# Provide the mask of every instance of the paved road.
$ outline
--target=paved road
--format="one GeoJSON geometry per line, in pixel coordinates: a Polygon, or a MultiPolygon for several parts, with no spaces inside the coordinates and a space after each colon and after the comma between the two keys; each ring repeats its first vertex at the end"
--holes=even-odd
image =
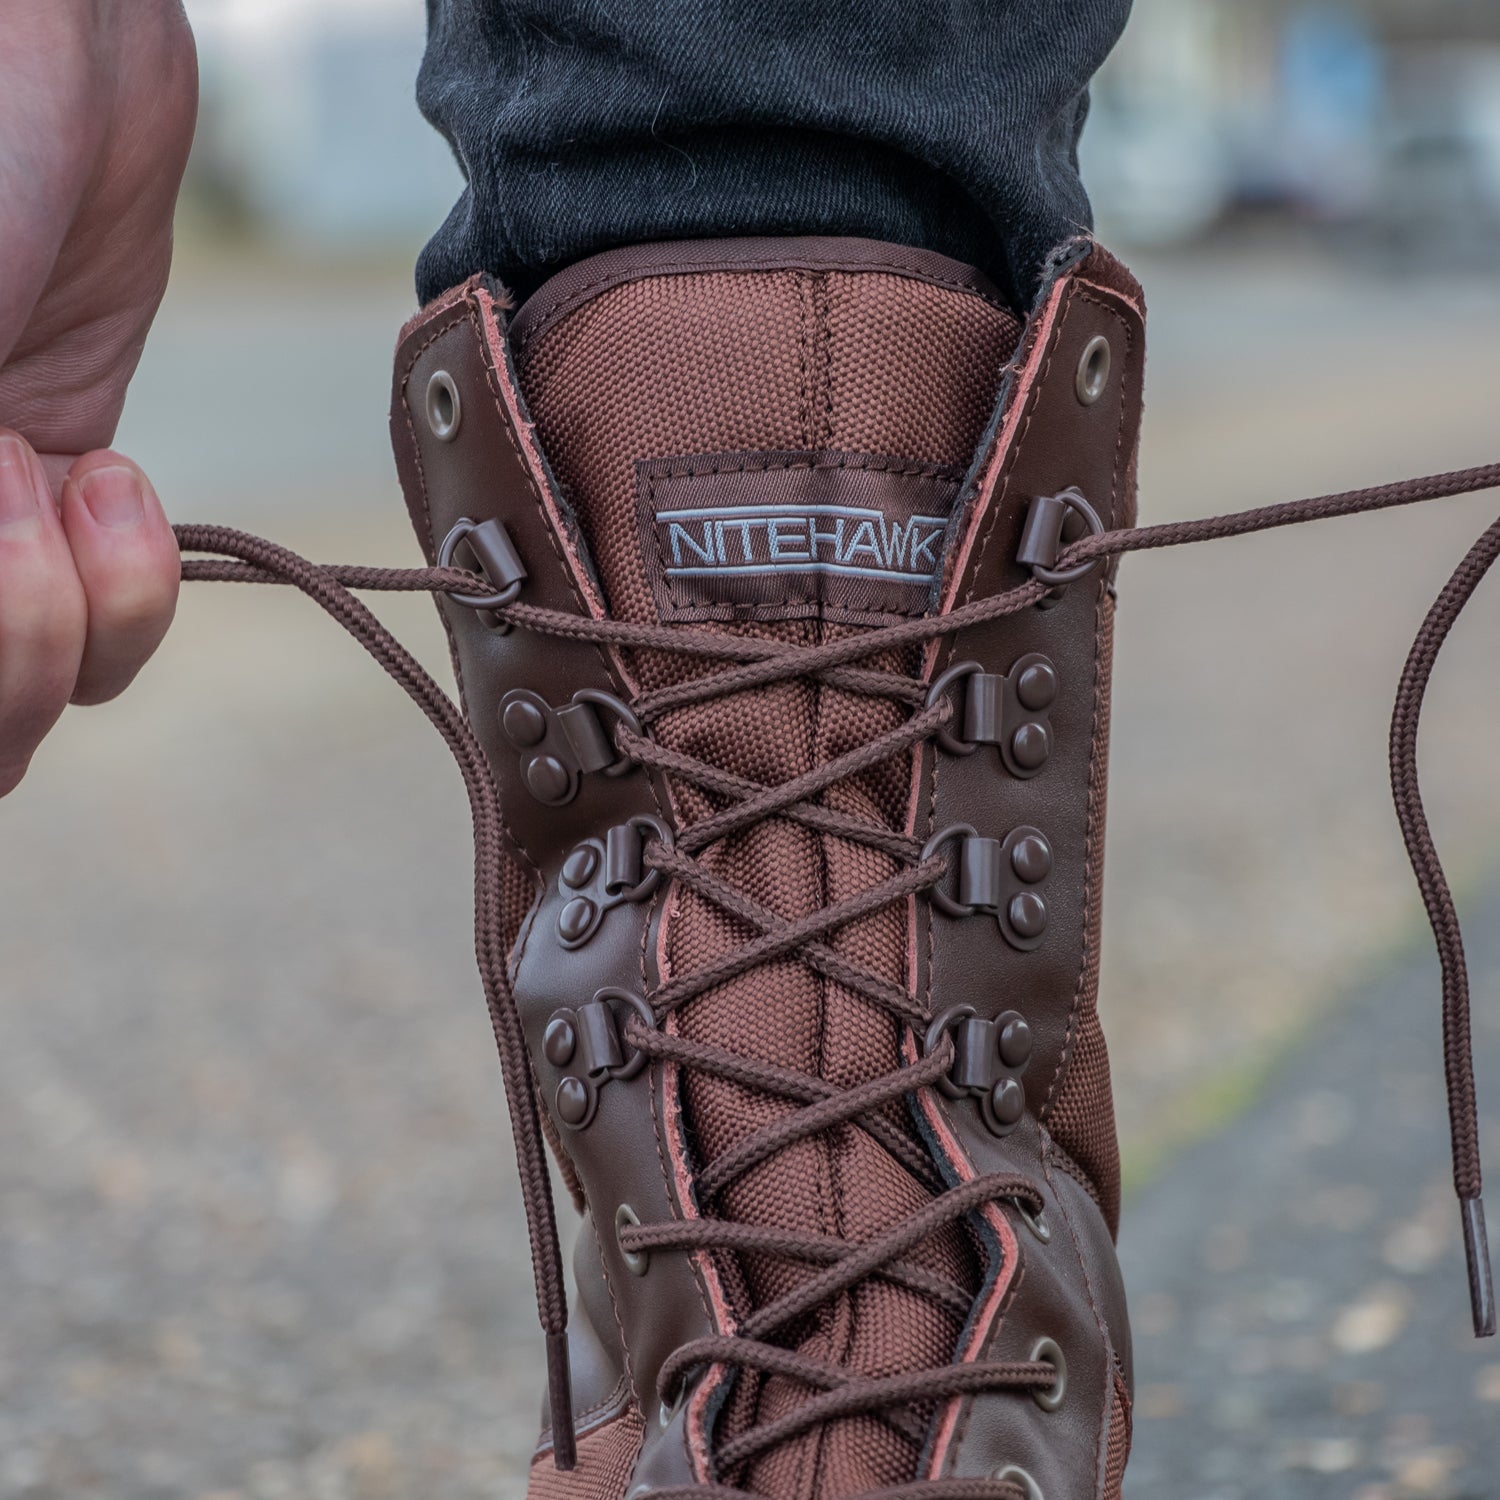
{"type": "MultiPolygon", "coordinates": [[[[1129,1206],[1121,1248],[1136,1321],[1139,1425],[1127,1496],[1139,1500],[1489,1500],[1500,1494],[1500,1341],[1472,1339],[1457,1210],[1451,1188],[1440,1058],[1436,961],[1425,944],[1418,955],[1350,997],[1330,1020],[1307,1031],[1256,1104],[1227,1131],[1192,1148],[1129,1206]]],[[[1498,886],[1468,909],[1484,1139],[1494,1173],[1500,1158],[1500,890],[1498,886]]]]}

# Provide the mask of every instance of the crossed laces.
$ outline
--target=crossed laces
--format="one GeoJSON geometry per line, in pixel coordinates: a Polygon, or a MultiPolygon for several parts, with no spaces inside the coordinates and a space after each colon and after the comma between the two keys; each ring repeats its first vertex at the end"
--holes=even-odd
{"type": "MultiPolygon", "coordinates": [[[[850,987],[917,1031],[928,1021],[909,992],[829,948],[822,939],[858,917],[939,885],[951,859],[885,827],[824,808],[813,799],[829,786],[943,732],[954,712],[949,698],[929,702],[928,683],[862,662],[1024,610],[1108,558],[1462,495],[1500,486],[1500,463],[1201,519],[1089,533],[1023,584],[935,617],[912,618],[812,647],[697,630],[586,617],[513,601],[492,610],[508,626],[615,648],[646,648],[732,664],[716,672],[642,696],[632,705],[640,726],[677,707],[797,677],[906,703],[907,722],[782,785],[766,787],[654,743],[647,729],[618,723],[615,746],[624,760],[681,777],[729,799],[728,805],[644,852],[647,864],[695,889],[756,933],[745,945],[646,997],[657,1022],[712,985],[787,954],[850,987]],[[735,830],[774,815],[881,849],[907,867],[870,888],[792,921],[779,918],[704,869],[693,856],[735,830]]],[[[899,1282],[957,1310],[967,1295],[902,1258],[933,1231],[989,1202],[1010,1201],[1025,1213],[1041,1207],[1034,1184],[1014,1174],[992,1174],[944,1191],[920,1150],[877,1113],[895,1099],[935,1085],[952,1058],[948,1038],[916,1063],[848,1090],[663,1032],[631,1016],[624,1037],[635,1050],[748,1084],[803,1107],[754,1134],[709,1169],[706,1198],[776,1150],[835,1124],[859,1122],[936,1195],[913,1216],[873,1239],[857,1242],[707,1219],[621,1229],[622,1251],[719,1248],[766,1251],[820,1267],[805,1283],[751,1314],[737,1333],[694,1340],[667,1360],[658,1383],[664,1403],[693,1367],[720,1363],[798,1378],[816,1393],[778,1420],[731,1439],[717,1457],[740,1463],[779,1441],[839,1416],[986,1389],[1048,1390],[1058,1373],[1044,1362],[977,1362],[880,1378],[858,1376],[767,1342],[768,1334],[818,1303],[873,1275],[899,1282]]],[[[175,526],[183,558],[183,580],[289,584],[310,597],[345,628],[425,712],[452,752],[468,791],[474,833],[476,956],[501,1063],[530,1238],[540,1321],[545,1332],[556,1467],[569,1470],[576,1463],[566,1337],[566,1287],[537,1090],[507,971],[500,898],[503,827],[498,793],[482,748],[458,706],[354,593],[404,590],[472,597],[488,584],[483,575],[455,566],[392,568],[313,563],[267,540],[221,526],[175,526]]],[[[1460,1205],[1475,1335],[1496,1333],[1496,1309],[1484,1214],[1467,968],[1458,917],[1422,803],[1416,755],[1422,705],[1436,658],[1457,618],[1500,553],[1499,518],[1473,544],[1426,615],[1400,676],[1390,733],[1390,776],[1397,817],[1438,950],[1442,977],[1443,1046],[1454,1184],[1460,1205]]],[[[1011,1479],[949,1479],[872,1490],[870,1500],[1025,1500],[1011,1479]]],[[[715,1483],[654,1492],[655,1500],[727,1500],[747,1492],[715,1483]]]]}

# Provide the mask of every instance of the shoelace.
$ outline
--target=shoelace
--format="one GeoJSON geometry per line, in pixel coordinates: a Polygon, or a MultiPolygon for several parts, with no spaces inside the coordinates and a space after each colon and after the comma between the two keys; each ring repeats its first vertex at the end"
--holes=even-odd
{"type": "MultiPolygon", "coordinates": [[[[987,1204],[1008,1203],[1033,1214],[1042,1206],[1036,1186],[1020,1175],[991,1174],[945,1190],[932,1160],[880,1112],[894,1101],[937,1084],[953,1055],[947,1039],[910,1065],[849,1089],[662,1031],[659,1023],[695,996],[738,974],[788,954],[864,997],[920,1034],[930,1019],[910,992],[831,949],[823,940],[843,925],[940,883],[949,865],[941,849],[926,859],[915,840],[816,803],[827,787],[937,735],[953,714],[948,700],[927,704],[928,683],[861,664],[1036,605],[1054,586],[1036,578],[938,617],[910,619],[816,646],[578,616],[516,602],[494,611],[511,626],[544,635],[730,663],[717,671],[638,697],[631,705],[643,727],[671,709],[790,679],[810,679],[904,703],[912,715],[896,728],[782,785],[764,786],[653,742],[648,732],[617,726],[617,749],[625,759],[711,790],[728,805],[647,849],[647,863],[733,915],[758,935],[700,970],[672,979],[647,998],[657,1026],[632,1016],[624,1037],[638,1052],[746,1085],[802,1107],[747,1137],[694,1179],[705,1206],[739,1174],[791,1144],[840,1124],[858,1123],[933,1194],[923,1208],[882,1235],[854,1243],[809,1232],[771,1230],[714,1217],[622,1228],[623,1252],[738,1250],[781,1256],[818,1268],[795,1289],[755,1309],[732,1335],[696,1339],[673,1353],[661,1371],[658,1395],[668,1403],[693,1371],[715,1363],[794,1378],[814,1392],[789,1413],[731,1438],[714,1455],[721,1468],[739,1464],[802,1432],[842,1416],[873,1412],[900,1426],[899,1409],[985,1389],[1046,1390],[1056,1374],[1047,1363],[974,1362],[880,1378],[860,1376],[769,1342],[770,1336],[820,1303],[874,1276],[899,1283],[963,1315],[970,1295],[904,1258],[926,1237],[987,1204]],[[693,857],[727,835],[772,816],[879,848],[904,868],[855,895],[789,922],[747,898],[693,857]]],[[[484,578],[455,567],[388,568],[314,564],[269,541],[219,526],[178,526],[183,562],[183,579],[286,584],[305,592],[350,633],[422,709],[451,749],[468,791],[474,831],[476,956],[501,1062],[531,1243],[540,1322],[546,1335],[555,1463],[565,1470],[575,1462],[567,1357],[565,1277],[534,1076],[507,976],[500,907],[501,812],[485,755],[459,708],[353,591],[484,592],[484,578]]],[[[1500,518],[1471,547],[1422,623],[1400,679],[1389,741],[1396,813],[1441,959],[1444,1051],[1454,1183],[1460,1201],[1475,1334],[1495,1333],[1495,1301],[1485,1228],[1466,963],[1457,912],[1426,821],[1415,751],[1424,695],[1441,644],[1500,551],[1500,518]]],[[[1088,568],[1126,552],[1177,546],[1500,487],[1498,464],[1209,518],[1091,534],[1063,549],[1052,574],[1088,568]]],[[[870,1500],[1025,1500],[1008,1479],[941,1479],[869,1491],[870,1500]]],[[[656,1492],[653,1500],[743,1500],[744,1490],[712,1483],[656,1492]]]]}

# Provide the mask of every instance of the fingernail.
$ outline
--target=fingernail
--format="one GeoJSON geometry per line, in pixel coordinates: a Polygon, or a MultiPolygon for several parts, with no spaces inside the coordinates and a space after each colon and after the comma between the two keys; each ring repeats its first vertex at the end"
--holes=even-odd
{"type": "Polygon", "coordinates": [[[123,465],[87,471],[77,483],[88,511],[99,525],[113,529],[123,529],[139,523],[144,514],[144,503],[139,474],[123,465]]]}
{"type": "Polygon", "coordinates": [[[25,444],[13,435],[0,435],[0,526],[34,519],[38,515],[39,498],[29,455],[25,444]]]}

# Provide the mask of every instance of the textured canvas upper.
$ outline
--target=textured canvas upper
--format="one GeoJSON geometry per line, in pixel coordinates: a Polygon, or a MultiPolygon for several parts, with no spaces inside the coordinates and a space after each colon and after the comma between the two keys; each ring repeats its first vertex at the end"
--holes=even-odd
{"type": "MultiPolygon", "coordinates": [[[[732,586],[699,611],[694,626],[816,643],[862,627],[846,588],[898,608],[920,595],[909,547],[927,545],[907,521],[937,511],[973,458],[1019,335],[1018,320],[967,273],[935,260],[921,276],[901,265],[677,271],[658,265],[568,298],[543,287],[517,320],[513,354],[537,432],[617,619],[657,623],[712,569],[738,568],[732,586]],[[674,533],[652,513],[652,475],[696,472],[714,476],[677,502],[698,530],[674,533]],[[815,490],[765,486],[765,469],[817,469],[858,471],[860,490],[835,471],[815,490]],[[662,584],[663,547],[699,567],[672,595],[662,584]],[[880,494],[913,496],[906,512],[866,516],[870,473],[880,494]],[[756,516],[755,525],[713,529],[739,503],[756,516]],[[879,570],[905,569],[904,593],[887,593],[879,570]],[[722,605],[740,596],[774,601],[760,610],[722,605]],[[748,468],[756,477],[746,487],[718,479],[748,468]]],[[[681,1034],[851,1086],[898,1066],[899,1028],[867,1001],[793,960],[765,965],[691,1000],[670,1022],[681,1034]]],[[[671,712],[652,727],[655,739],[764,785],[784,782],[900,723],[904,708],[807,682],[786,683],[671,712]]],[[[785,1149],[733,1181],[713,1211],[740,1222],[819,1231],[857,1241],[907,1216],[925,1200],[923,1191],[865,1131],[847,1126],[785,1149]]],[[[709,849],[704,861],[752,900],[792,919],[872,885],[896,870],[886,855],[775,817],[709,849]]],[[[940,1365],[951,1358],[961,1328],[942,1305],[877,1279],[828,1304],[777,1340],[868,1375],[940,1365]]],[[[828,1500],[913,1477],[926,1430],[920,1413],[848,1418],[762,1455],[739,1480],[764,1493],[828,1500]]],[[[795,1107],[732,1083],[687,1074],[682,1102],[697,1166],[710,1165],[754,1129],[795,1107]]],[[[753,933],[687,890],[668,915],[663,946],[669,977],[693,971],[745,942],[753,933]]],[[[897,758],[826,792],[825,805],[905,830],[912,815],[912,766],[897,758]]],[[[829,944],[899,984],[908,980],[907,915],[898,905],[841,929],[829,944]]],[[[767,1301],[812,1272],[782,1259],[744,1255],[724,1260],[723,1275],[737,1314],[767,1301]]],[[[746,1374],[738,1383],[720,1432],[773,1418],[802,1397],[800,1386],[746,1374]]],[[[962,1227],[928,1240],[910,1259],[961,1285],[979,1285],[978,1250],[962,1227]]],[[[659,688],[697,670],[690,658],[636,652],[628,664],[644,690],[659,688]]],[[[680,819],[690,824],[721,805],[712,794],[678,780],[672,787],[680,819]]],[[[914,670],[916,663],[874,659],[868,665],[914,670]]]]}

